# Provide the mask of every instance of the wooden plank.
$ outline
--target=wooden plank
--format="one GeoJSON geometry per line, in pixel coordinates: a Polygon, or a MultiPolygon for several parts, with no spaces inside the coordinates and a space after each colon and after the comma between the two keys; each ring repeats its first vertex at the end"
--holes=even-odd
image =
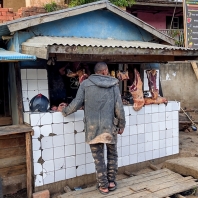
{"type": "Polygon", "coordinates": [[[33,130],[30,126],[24,125],[12,125],[10,126],[0,127],[0,136],[5,135],[15,134],[20,133],[33,132],[33,130]]]}
{"type": "Polygon", "coordinates": [[[0,160],[0,168],[4,168],[12,166],[24,164],[26,161],[26,157],[24,156],[14,156],[16,157],[5,158],[2,160],[0,160]]]}
{"type": "Polygon", "coordinates": [[[14,167],[1,168],[0,171],[0,177],[5,178],[3,177],[8,177],[18,175],[26,174],[26,164],[22,164],[24,165],[12,166],[14,167]]]}
{"type": "Polygon", "coordinates": [[[198,70],[197,63],[194,61],[192,61],[191,64],[197,79],[198,79],[198,70]]]}
{"type": "Polygon", "coordinates": [[[13,148],[0,149],[0,159],[1,159],[17,156],[25,156],[26,153],[24,152],[26,151],[25,146],[20,146],[22,147],[13,147],[15,148],[11,147],[13,148]]]}
{"type": "Polygon", "coordinates": [[[0,126],[11,125],[12,123],[12,118],[10,117],[0,117],[0,126]]]}
{"type": "Polygon", "coordinates": [[[15,147],[24,146],[25,144],[25,138],[21,137],[21,138],[4,139],[0,139],[0,149],[7,148],[15,147]]]}
{"type": "Polygon", "coordinates": [[[0,139],[13,139],[16,138],[14,139],[19,138],[25,138],[25,134],[23,133],[18,133],[20,134],[16,134],[8,135],[0,136],[0,139]]]}
{"type": "Polygon", "coordinates": [[[26,157],[27,173],[27,198],[31,198],[32,197],[33,189],[33,176],[32,178],[33,174],[33,168],[32,164],[33,160],[32,155],[32,142],[31,133],[29,132],[30,133],[26,133],[26,157]]]}

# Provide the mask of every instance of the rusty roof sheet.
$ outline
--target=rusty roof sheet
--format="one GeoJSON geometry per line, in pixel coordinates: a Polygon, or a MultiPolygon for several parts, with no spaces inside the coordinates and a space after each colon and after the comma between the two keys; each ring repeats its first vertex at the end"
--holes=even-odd
{"type": "Polygon", "coordinates": [[[38,36],[27,40],[27,41],[22,43],[22,46],[35,47],[42,48],[46,48],[49,46],[55,45],[70,46],[79,46],[96,47],[121,48],[134,48],[151,49],[155,49],[174,50],[198,50],[196,49],[186,48],[167,45],[163,45],[161,44],[148,42],[134,41],[125,41],[121,40],[105,39],[87,38],[67,37],[56,37],[42,36],[38,36]]]}

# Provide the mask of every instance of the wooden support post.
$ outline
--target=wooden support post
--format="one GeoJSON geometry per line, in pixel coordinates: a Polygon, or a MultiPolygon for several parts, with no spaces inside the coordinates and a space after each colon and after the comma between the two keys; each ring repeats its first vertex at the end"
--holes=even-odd
{"type": "Polygon", "coordinates": [[[198,80],[198,68],[196,62],[192,61],[191,64],[195,73],[195,74],[198,80]]]}
{"type": "Polygon", "coordinates": [[[32,180],[33,182],[32,177],[33,179],[32,172],[33,171],[32,164],[32,145],[31,132],[27,132],[25,138],[26,136],[26,157],[27,173],[27,198],[32,198],[33,185],[32,180]]]}
{"type": "MultiPolygon", "coordinates": [[[[125,79],[124,84],[124,95],[127,95],[127,81],[125,79]]],[[[124,64],[124,71],[127,71],[128,69],[128,65],[126,64],[124,64]]]]}

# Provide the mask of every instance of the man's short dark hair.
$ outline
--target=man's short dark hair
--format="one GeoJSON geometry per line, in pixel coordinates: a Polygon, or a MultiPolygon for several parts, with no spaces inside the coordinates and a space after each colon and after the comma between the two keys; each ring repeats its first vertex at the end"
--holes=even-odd
{"type": "Polygon", "coordinates": [[[94,70],[94,72],[97,73],[99,73],[107,68],[107,64],[104,62],[99,62],[95,65],[94,70]]]}

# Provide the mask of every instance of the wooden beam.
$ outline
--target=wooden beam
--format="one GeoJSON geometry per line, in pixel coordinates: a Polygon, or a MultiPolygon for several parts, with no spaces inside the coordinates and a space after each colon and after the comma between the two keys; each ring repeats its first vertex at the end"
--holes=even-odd
{"type": "Polygon", "coordinates": [[[167,4],[163,3],[159,3],[161,2],[156,3],[144,2],[137,2],[133,5],[149,6],[164,7],[173,7],[174,9],[175,5],[177,7],[182,7],[182,5],[183,4],[179,3],[177,5],[174,3],[165,3],[167,4]]]}
{"type": "Polygon", "coordinates": [[[191,64],[197,79],[198,79],[198,70],[197,63],[193,61],[192,63],[191,61],[191,64]]]}
{"type": "Polygon", "coordinates": [[[0,117],[0,126],[11,125],[12,123],[12,118],[10,117],[0,117]]]}

